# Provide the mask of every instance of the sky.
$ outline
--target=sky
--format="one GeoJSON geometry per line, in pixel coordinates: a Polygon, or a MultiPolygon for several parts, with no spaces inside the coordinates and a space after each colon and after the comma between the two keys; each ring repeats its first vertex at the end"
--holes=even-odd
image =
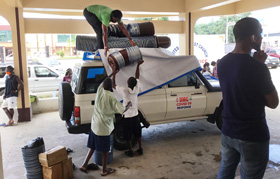
{"type": "MultiPolygon", "coordinates": [[[[276,19],[280,17],[280,6],[276,7],[275,7],[251,12],[251,17],[254,17],[258,19],[262,25],[263,27],[264,32],[267,33],[280,32],[280,21],[276,21],[278,20],[276,19]]],[[[220,18],[218,16],[215,16],[211,17],[205,17],[198,19],[197,23],[199,24],[208,23],[215,21],[216,21],[220,18]]]]}
{"type": "Polygon", "coordinates": [[[0,17],[0,25],[9,25],[8,21],[4,18],[1,16],[0,17]]]}

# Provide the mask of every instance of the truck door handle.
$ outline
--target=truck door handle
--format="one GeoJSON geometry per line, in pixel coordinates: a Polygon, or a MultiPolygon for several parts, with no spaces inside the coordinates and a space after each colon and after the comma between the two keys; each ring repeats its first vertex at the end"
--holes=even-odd
{"type": "Polygon", "coordinates": [[[193,95],[199,95],[203,93],[192,93],[194,94],[190,94],[193,95]]]}
{"type": "Polygon", "coordinates": [[[33,80],[36,81],[40,81],[37,79],[33,80]]]}
{"type": "Polygon", "coordinates": [[[177,96],[177,94],[170,94],[170,96],[177,96]]]}

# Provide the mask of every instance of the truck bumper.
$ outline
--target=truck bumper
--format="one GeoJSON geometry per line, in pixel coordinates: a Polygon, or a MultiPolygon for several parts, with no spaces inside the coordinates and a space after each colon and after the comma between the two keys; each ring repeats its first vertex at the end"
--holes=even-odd
{"type": "Polygon", "coordinates": [[[79,134],[84,133],[88,134],[89,133],[91,129],[91,125],[90,123],[86,124],[81,124],[79,125],[75,124],[75,122],[73,118],[69,119],[71,120],[65,122],[66,127],[69,133],[72,134],[79,134]]]}

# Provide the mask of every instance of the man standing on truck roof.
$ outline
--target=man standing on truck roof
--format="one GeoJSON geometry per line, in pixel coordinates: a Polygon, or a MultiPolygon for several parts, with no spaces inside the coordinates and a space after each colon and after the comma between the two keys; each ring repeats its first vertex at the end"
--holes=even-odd
{"type": "Polygon", "coordinates": [[[223,96],[223,104],[222,147],[222,157],[220,170],[217,179],[225,179],[234,178],[237,166],[241,162],[240,170],[241,178],[259,179],[263,178],[268,161],[269,147],[269,141],[270,137],[268,128],[265,117],[265,106],[272,108],[276,108],[279,102],[278,95],[271,79],[270,73],[267,67],[264,63],[267,56],[260,48],[262,40],[262,29],[261,25],[257,19],[247,17],[238,21],[234,27],[233,31],[236,42],[236,46],[234,50],[222,58],[218,64],[218,74],[223,96]],[[250,54],[252,49],[257,50],[251,58],[250,54]]]}
{"type": "Polygon", "coordinates": [[[105,49],[105,56],[107,56],[107,53],[109,49],[107,45],[107,41],[108,37],[107,38],[108,31],[108,27],[110,22],[117,23],[123,32],[126,37],[128,38],[130,43],[134,46],[136,45],[132,40],[130,36],[121,19],[122,17],[122,12],[119,10],[114,10],[106,6],[100,5],[90,5],[85,8],[83,14],[86,19],[88,22],[92,27],[96,33],[97,40],[98,46],[97,44],[97,49],[105,49]]]}
{"type": "Polygon", "coordinates": [[[103,168],[100,176],[105,176],[114,172],[115,172],[115,169],[107,168],[108,155],[110,148],[110,136],[114,128],[114,123],[113,121],[116,113],[123,114],[131,105],[131,101],[124,107],[117,99],[112,92],[112,81],[108,76],[98,88],[96,95],[93,114],[92,119],[91,126],[91,130],[89,136],[87,145],[90,149],[84,162],[80,170],[83,172],[87,173],[87,169],[94,169],[92,170],[98,169],[98,165],[94,164],[87,165],[89,160],[93,154],[94,150],[102,152],[102,164],[103,168]]]}
{"type": "Polygon", "coordinates": [[[123,87],[116,85],[115,80],[115,74],[113,77],[113,88],[117,90],[117,91],[123,98],[123,105],[126,105],[130,100],[132,104],[132,106],[123,114],[124,134],[124,138],[127,142],[128,147],[129,151],[125,151],[125,155],[131,157],[133,157],[132,144],[132,136],[133,136],[137,139],[139,144],[139,148],[136,152],[140,155],[143,155],[142,142],[142,136],[141,132],[142,132],[138,114],[138,97],[140,85],[139,77],[140,77],[139,67],[144,61],[142,60],[140,61],[139,61],[136,68],[135,77],[130,77],[127,81],[128,87],[123,87]]]}
{"type": "Polygon", "coordinates": [[[8,124],[4,124],[4,126],[12,126],[14,123],[13,117],[14,115],[14,109],[17,108],[17,102],[18,92],[23,89],[23,83],[19,78],[18,76],[14,74],[14,69],[12,66],[8,66],[6,69],[6,73],[5,88],[3,99],[4,99],[2,106],[2,108],[6,114],[8,116],[9,120],[8,124]],[[18,86],[19,84],[19,88],[18,86]]]}

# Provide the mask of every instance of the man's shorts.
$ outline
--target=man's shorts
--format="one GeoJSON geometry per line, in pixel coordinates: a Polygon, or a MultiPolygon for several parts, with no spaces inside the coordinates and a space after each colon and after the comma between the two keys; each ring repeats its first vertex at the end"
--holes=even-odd
{"type": "Polygon", "coordinates": [[[6,98],[4,101],[3,99],[2,108],[15,109],[17,108],[17,97],[10,97],[6,98]]]}
{"type": "Polygon", "coordinates": [[[99,136],[95,135],[93,131],[91,129],[91,133],[90,131],[88,139],[87,147],[94,150],[102,152],[109,152],[110,150],[110,136],[99,136]]]}
{"type": "Polygon", "coordinates": [[[140,123],[138,115],[130,118],[125,118],[125,117],[123,118],[124,130],[124,139],[127,140],[127,141],[132,139],[132,135],[136,138],[140,138],[142,136],[142,132],[140,123]]]}

